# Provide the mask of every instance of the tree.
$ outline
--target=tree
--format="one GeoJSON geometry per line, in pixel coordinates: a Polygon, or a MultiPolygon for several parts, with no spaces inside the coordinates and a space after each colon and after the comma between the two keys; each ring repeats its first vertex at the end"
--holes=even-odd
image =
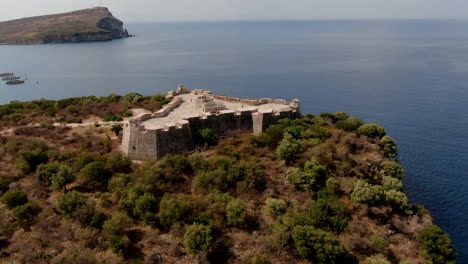
{"type": "Polygon", "coordinates": [[[420,233],[420,237],[419,240],[426,256],[433,263],[449,263],[454,260],[456,251],[452,244],[450,237],[442,229],[435,225],[425,227],[420,233]]]}
{"type": "Polygon", "coordinates": [[[123,129],[122,125],[118,124],[115,124],[117,125],[113,125],[111,128],[111,131],[115,133],[116,136],[120,135],[119,134],[123,129]]]}
{"type": "Polygon", "coordinates": [[[286,172],[287,180],[288,178],[289,183],[293,184],[297,190],[302,191],[308,191],[312,190],[313,187],[315,182],[315,178],[313,176],[309,174],[304,172],[298,168],[289,168],[286,172]]]}
{"type": "Polygon", "coordinates": [[[263,255],[258,255],[256,256],[252,259],[251,264],[270,264],[272,263],[270,259],[267,256],[263,255]]]}
{"type": "Polygon", "coordinates": [[[28,199],[27,194],[22,191],[11,191],[13,192],[8,192],[1,197],[0,201],[10,210],[14,208],[25,204],[28,203],[28,199]]]}
{"type": "Polygon", "coordinates": [[[374,138],[378,137],[380,138],[384,136],[385,136],[386,132],[384,128],[374,123],[370,123],[359,127],[357,131],[357,134],[366,136],[370,138],[374,138]]]}
{"type": "Polygon", "coordinates": [[[384,136],[381,140],[381,142],[380,143],[383,149],[386,156],[386,157],[391,158],[396,157],[398,154],[398,148],[395,140],[392,138],[388,136],[384,136]]]}
{"type": "Polygon", "coordinates": [[[79,208],[84,205],[86,201],[86,197],[84,196],[80,193],[74,190],[73,191],[66,193],[62,195],[58,198],[58,206],[61,211],[68,215],[72,213],[79,208]]]}
{"type": "Polygon", "coordinates": [[[398,162],[387,160],[386,161],[382,161],[380,165],[383,170],[383,174],[387,176],[392,177],[399,179],[402,179],[405,174],[405,171],[398,162]]]}
{"type": "Polygon", "coordinates": [[[285,200],[279,199],[269,197],[269,198],[266,199],[266,208],[265,208],[268,214],[272,215],[270,216],[278,217],[282,215],[286,212],[287,208],[287,204],[285,200]]]}
{"type": "Polygon", "coordinates": [[[384,191],[382,186],[378,185],[372,185],[362,180],[358,180],[355,186],[351,195],[351,200],[359,204],[368,204],[372,206],[380,205],[385,200],[385,196],[384,191]]]}
{"type": "Polygon", "coordinates": [[[158,215],[159,221],[161,225],[164,229],[168,229],[174,224],[185,219],[189,214],[191,209],[189,205],[184,201],[180,199],[176,196],[171,194],[166,193],[163,197],[159,205],[160,209],[158,215]]]}
{"type": "Polygon", "coordinates": [[[226,209],[226,215],[228,224],[231,225],[236,226],[242,224],[245,220],[247,213],[245,206],[245,205],[242,200],[238,199],[233,199],[227,204],[226,209]]]}
{"type": "Polygon", "coordinates": [[[304,258],[313,260],[316,263],[354,263],[354,262],[349,253],[340,242],[333,234],[324,231],[310,226],[297,226],[292,230],[292,235],[296,249],[300,256],[304,258]]]}
{"type": "Polygon", "coordinates": [[[308,128],[308,126],[303,120],[299,119],[293,119],[285,118],[278,121],[278,125],[281,126],[284,131],[285,132],[291,135],[295,138],[300,138],[302,137],[302,133],[308,128]]]}
{"type": "Polygon", "coordinates": [[[185,248],[188,253],[195,253],[199,251],[205,251],[211,246],[213,239],[211,235],[211,229],[207,226],[199,224],[193,224],[187,228],[187,230],[184,236],[184,244],[185,248]]]}
{"type": "Polygon", "coordinates": [[[297,155],[301,153],[302,149],[300,142],[294,138],[291,134],[287,133],[285,133],[276,150],[276,153],[280,159],[285,160],[287,163],[292,161],[297,158],[297,155]]]}

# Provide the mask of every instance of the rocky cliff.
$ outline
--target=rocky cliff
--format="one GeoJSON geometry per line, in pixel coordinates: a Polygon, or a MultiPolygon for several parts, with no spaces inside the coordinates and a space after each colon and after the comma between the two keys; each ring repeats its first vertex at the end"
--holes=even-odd
{"type": "Polygon", "coordinates": [[[105,7],[96,8],[81,10],[73,12],[60,14],[26,18],[4,22],[0,22],[0,44],[32,44],[55,43],[80,42],[103,41],[108,41],[127,37],[131,36],[123,26],[123,22],[114,17],[110,11],[105,7]]]}

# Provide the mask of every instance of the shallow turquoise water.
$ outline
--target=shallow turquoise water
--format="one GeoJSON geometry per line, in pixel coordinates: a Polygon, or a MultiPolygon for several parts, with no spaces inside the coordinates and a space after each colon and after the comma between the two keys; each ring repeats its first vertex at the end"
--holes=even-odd
{"type": "Polygon", "coordinates": [[[165,92],[183,83],[189,88],[201,88],[240,97],[270,97],[292,99],[301,98],[303,113],[312,113],[345,111],[385,126],[390,135],[398,140],[402,162],[408,174],[405,179],[406,189],[411,201],[423,204],[434,214],[437,223],[450,233],[459,252],[459,263],[468,263],[468,205],[465,191],[468,186],[468,21],[373,21],[323,21],[319,22],[239,22],[219,23],[129,24],[129,31],[138,37],[105,43],[67,44],[32,46],[0,46],[0,72],[13,72],[27,75],[28,81],[22,86],[7,86],[0,83],[0,103],[41,98],[59,99],[73,96],[123,94],[135,91],[146,95],[165,92]]]}

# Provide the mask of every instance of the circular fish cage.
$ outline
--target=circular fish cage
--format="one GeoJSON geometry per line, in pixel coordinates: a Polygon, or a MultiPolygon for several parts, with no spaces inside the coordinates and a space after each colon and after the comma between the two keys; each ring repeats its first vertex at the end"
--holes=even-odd
{"type": "Polygon", "coordinates": [[[16,76],[11,76],[9,77],[5,77],[1,79],[4,81],[8,81],[17,80],[21,78],[16,76]]]}
{"type": "Polygon", "coordinates": [[[14,80],[10,81],[7,81],[6,84],[9,85],[17,85],[22,84],[25,82],[22,80],[14,80]]]}
{"type": "Polygon", "coordinates": [[[2,73],[1,72],[0,77],[5,77],[12,76],[15,74],[11,73],[2,73]]]}

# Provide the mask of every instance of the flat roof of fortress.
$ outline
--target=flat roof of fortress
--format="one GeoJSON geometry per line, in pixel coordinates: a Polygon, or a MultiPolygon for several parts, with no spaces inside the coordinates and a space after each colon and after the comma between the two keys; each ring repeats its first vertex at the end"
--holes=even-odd
{"type": "MultiPolygon", "coordinates": [[[[150,129],[155,129],[159,128],[163,125],[176,124],[174,123],[184,119],[190,116],[195,116],[210,115],[210,113],[203,112],[202,107],[196,105],[195,101],[200,95],[195,94],[193,91],[191,93],[183,94],[176,96],[182,98],[183,102],[177,107],[172,110],[167,116],[161,117],[157,117],[146,120],[141,123],[145,128],[150,129]]],[[[290,109],[289,105],[274,103],[269,103],[252,106],[238,102],[229,102],[222,100],[215,99],[214,102],[224,104],[228,110],[234,111],[247,110],[255,111],[256,109],[260,111],[276,111],[281,110],[290,109]]]]}

